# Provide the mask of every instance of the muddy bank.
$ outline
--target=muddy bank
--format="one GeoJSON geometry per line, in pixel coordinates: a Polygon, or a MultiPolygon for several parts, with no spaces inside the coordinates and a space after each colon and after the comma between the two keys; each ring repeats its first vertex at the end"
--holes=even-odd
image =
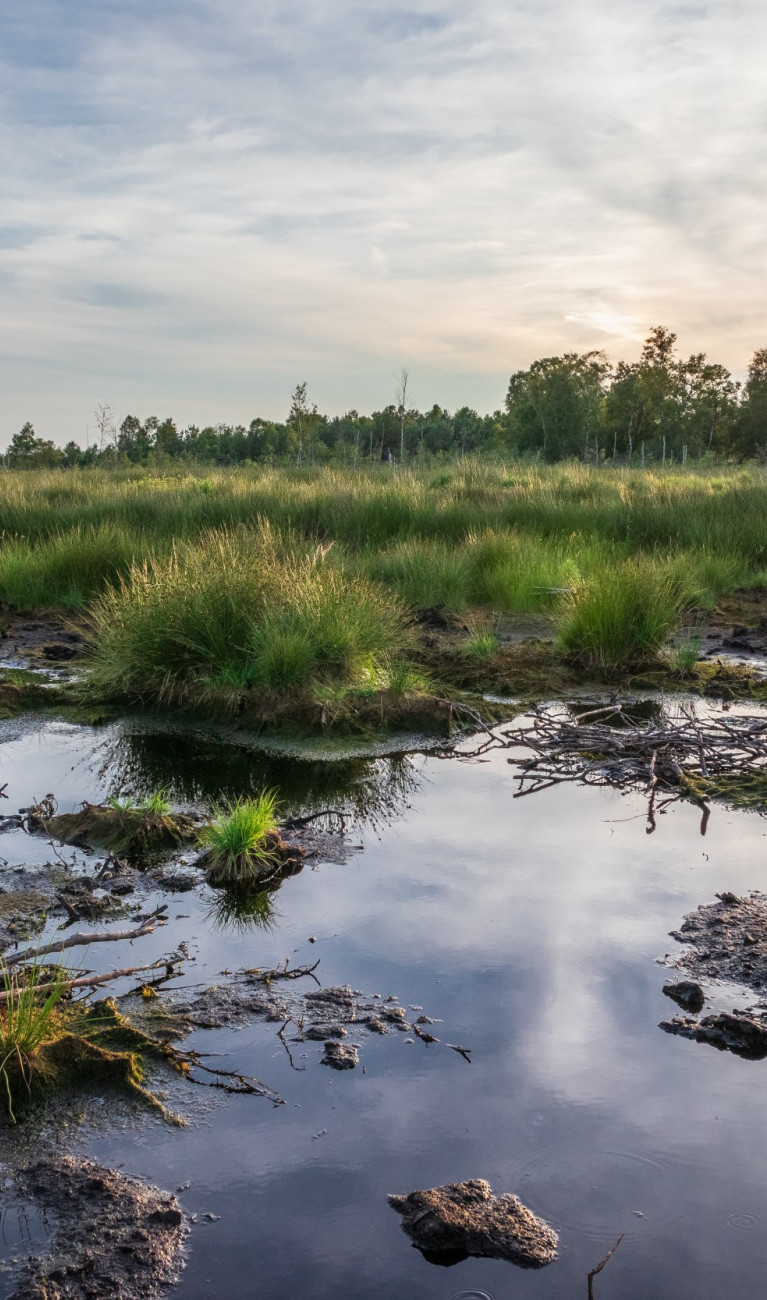
{"type": "Polygon", "coordinates": [[[757,992],[767,991],[767,894],[756,892],[742,898],[730,892],[722,892],[714,903],[703,905],[685,917],[680,929],[670,935],[686,947],[684,952],[674,959],[669,959],[669,964],[687,970],[694,978],[726,980],[743,985],[757,992]]]}
{"type": "Polygon", "coordinates": [[[77,812],[57,815],[51,801],[50,806],[39,805],[28,812],[27,823],[30,832],[52,837],[63,843],[83,848],[104,849],[134,861],[173,851],[184,845],[191,845],[199,835],[200,819],[181,813],[162,814],[143,809],[83,803],[77,812]]]}
{"type": "Polygon", "coordinates": [[[176,1197],[87,1158],[65,1155],[45,1158],[21,1169],[5,1181],[1,1198],[5,1215],[28,1213],[30,1206],[43,1211],[52,1232],[45,1248],[31,1255],[19,1269],[11,1300],[152,1300],[164,1294],[177,1280],[184,1265],[183,1247],[186,1230],[183,1213],[176,1197]]]}
{"type": "Polygon", "coordinates": [[[705,1043],[748,1059],[759,1060],[767,1057],[767,1007],[762,1004],[697,1017],[704,1005],[705,991],[699,980],[724,981],[740,985],[751,993],[763,994],[767,989],[767,895],[755,892],[743,897],[724,891],[714,903],[703,905],[685,918],[679,930],[671,932],[671,936],[686,945],[684,952],[674,958],[666,956],[667,963],[690,973],[696,979],[666,984],[662,990],[685,1010],[694,1014],[663,1020],[658,1026],[667,1033],[705,1043]]]}

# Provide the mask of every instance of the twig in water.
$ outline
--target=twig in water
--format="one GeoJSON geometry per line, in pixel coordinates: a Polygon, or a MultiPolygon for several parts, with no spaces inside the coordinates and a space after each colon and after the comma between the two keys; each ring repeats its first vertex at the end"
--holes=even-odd
{"type": "Polygon", "coordinates": [[[593,1280],[604,1268],[614,1254],[624,1238],[623,1232],[614,1245],[594,1269],[589,1272],[588,1277],[588,1293],[587,1300],[594,1300],[593,1284],[593,1280]]]}
{"type": "Polygon", "coordinates": [[[295,1066],[289,1046],[284,1036],[284,1031],[291,1022],[291,1017],[287,1018],[277,1033],[287,1053],[291,1067],[297,1072],[305,1071],[306,1067],[299,1067],[295,1066]]]}
{"type": "Polygon", "coordinates": [[[320,963],[320,958],[311,966],[289,967],[289,959],[286,957],[284,965],[268,970],[257,968],[248,969],[244,973],[268,985],[273,981],[284,979],[297,979],[309,976],[314,980],[318,987],[321,987],[320,982],[314,974],[314,972],[320,963]]]}
{"type": "Polygon", "coordinates": [[[472,1049],[467,1049],[460,1045],[450,1044],[445,1045],[460,1055],[469,1063],[471,1063],[470,1053],[472,1049]]]}
{"type": "Polygon", "coordinates": [[[324,817],[334,816],[338,818],[340,822],[342,830],[345,830],[346,816],[341,810],[330,808],[309,815],[288,818],[282,824],[282,829],[296,829],[305,826],[314,821],[324,817]]]}

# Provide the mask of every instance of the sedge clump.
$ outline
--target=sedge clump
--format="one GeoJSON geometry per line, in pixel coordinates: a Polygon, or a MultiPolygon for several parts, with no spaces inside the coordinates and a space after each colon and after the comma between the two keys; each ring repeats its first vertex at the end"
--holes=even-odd
{"type": "Polygon", "coordinates": [[[209,864],[208,877],[211,883],[239,885],[260,880],[272,872],[276,864],[275,845],[278,840],[277,821],[278,801],[274,791],[263,791],[254,799],[239,799],[216,810],[213,820],[201,831],[200,840],[207,852],[209,864]]]}

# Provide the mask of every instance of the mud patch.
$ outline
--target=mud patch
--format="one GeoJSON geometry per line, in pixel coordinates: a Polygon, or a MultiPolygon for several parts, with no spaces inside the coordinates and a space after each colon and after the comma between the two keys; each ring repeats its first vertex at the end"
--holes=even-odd
{"type": "Polygon", "coordinates": [[[715,903],[704,905],[686,916],[679,930],[671,932],[671,936],[689,947],[669,964],[688,971],[697,978],[720,979],[739,983],[759,992],[767,990],[767,894],[755,892],[744,898],[729,892],[718,895],[715,903]]]}
{"type": "Polygon", "coordinates": [[[679,1017],[660,1023],[659,1027],[668,1033],[706,1043],[749,1060],[761,1060],[767,1057],[767,1010],[739,1010],[735,1009],[730,1013],[721,1013],[707,1016],[698,1021],[690,1017],[679,1017]]]}
{"type": "MultiPolygon", "coordinates": [[[[427,1047],[440,1040],[425,1027],[438,1023],[426,1015],[410,1016],[395,996],[366,995],[345,985],[311,989],[295,993],[290,986],[296,979],[315,978],[314,967],[284,967],[268,971],[239,971],[228,984],[211,987],[187,999],[172,993],[142,1005],[139,998],[131,997],[129,1015],[150,1033],[165,1033],[170,1037],[182,1037],[197,1028],[243,1027],[258,1018],[279,1025],[278,1035],[292,1062],[294,1049],[314,1043],[319,1044],[318,1057],[322,1064],[341,1070],[353,1068],[359,1063],[359,1052],[371,1034],[378,1036],[392,1032],[411,1033],[427,1047]]],[[[120,999],[128,1011],[128,999],[120,999]]]]}
{"type": "Polygon", "coordinates": [[[54,1229],[45,1248],[30,1256],[19,1273],[11,1300],[126,1300],[155,1300],[177,1281],[184,1264],[182,1251],[186,1230],[183,1213],[176,1197],[88,1159],[68,1155],[43,1159],[17,1172],[3,1190],[5,1212],[22,1211],[30,1205],[45,1212],[54,1229]]]}
{"type": "Polygon", "coordinates": [[[471,1256],[505,1260],[524,1267],[540,1267],[556,1259],[558,1240],[556,1232],[511,1194],[493,1196],[491,1186],[484,1180],[472,1180],[402,1195],[388,1195],[389,1204],[403,1216],[402,1229],[432,1263],[454,1263],[471,1256]]]}

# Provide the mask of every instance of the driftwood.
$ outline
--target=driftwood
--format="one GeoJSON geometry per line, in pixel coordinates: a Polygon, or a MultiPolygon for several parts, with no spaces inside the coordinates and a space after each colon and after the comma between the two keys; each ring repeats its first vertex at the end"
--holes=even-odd
{"type": "Polygon", "coordinates": [[[79,932],[64,939],[55,941],[31,951],[27,949],[8,956],[4,959],[6,967],[29,961],[35,961],[40,957],[78,946],[89,946],[94,943],[113,941],[129,941],[153,933],[157,923],[163,919],[168,905],[164,905],[143,921],[141,925],[132,930],[92,932],[79,932]]]}
{"type": "Polygon", "coordinates": [[[519,747],[532,751],[532,755],[508,761],[520,768],[518,797],[561,782],[617,786],[641,786],[650,795],[656,790],[677,791],[683,778],[710,780],[720,776],[747,775],[759,771],[767,775],[767,714],[742,716],[716,713],[701,720],[690,706],[681,706],[645,724],[631,720],[630,706],[602,705],[576,717],[569,713],[540,707],[533,711],[531,725],[504,733],[506,748],[519,747]]]}
{"type": "Polygon", "coordinates": [[[507,760],[518,769],[516,799],[565,783],[643,790],[648,799],[646,832],[651,833],[656,829],[656,814],[681,798],[699,805],[702,813],[700,832],[705,835],[710,812],[708,800],[714,797],[727,799],[735,781],[742,780],[746,800],[749,781],[758,783],[753,807],[767,801],[767,714],[734,715],[728,712],[699,717],[689,704],[658,712],[659,717],[640,722],[631,714],[637,702],[601,704],[576,716],[571,710],[539,706],[532,711],[530,724],[503,732],[502,748],[519,748],[528,751],[524,756],[507,760]]]}

